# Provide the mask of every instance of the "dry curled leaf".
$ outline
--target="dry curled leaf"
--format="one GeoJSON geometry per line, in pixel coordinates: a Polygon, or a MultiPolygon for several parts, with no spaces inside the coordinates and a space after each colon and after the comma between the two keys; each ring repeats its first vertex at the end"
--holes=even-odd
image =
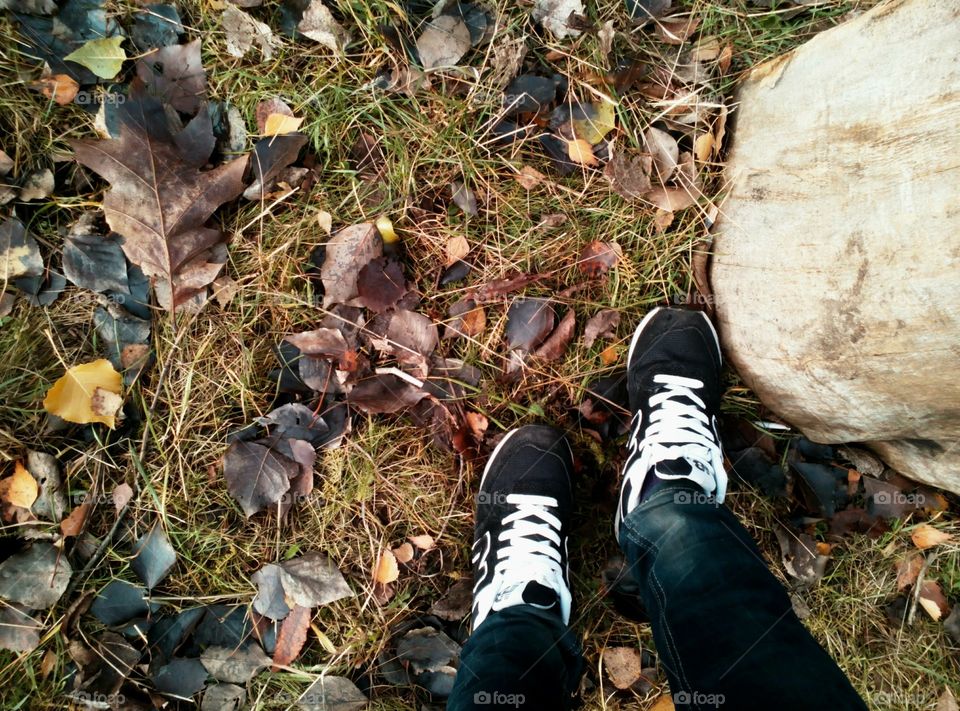
{"type": "Polygon", "coordinates": [[[953,538],[951,534],[941,531],[925,523],[916,527],[911,534],[911,539],[916,547],[922,550],[948,542],[953,538]]]}
{"type": "Polygon", "coordinates": [[[602,309],[587,321],[584,331],[584,344],[586,348],[591,348],[598,338],[613,338],[620,321],[620,315],[619,311],[612,309],[602,309]]]}
{"type": "Polygon", "coordinates": [[[406,542],[395,548],[392,551],[397,563],[404,564],[408,563],[414,559],[414,549],[411,543],[406,542]]]}
{"type": "Polygon", "coordinates": [[[619,261],[622,256],[622,250],[618,243],[612,242],[595,241],[586,244],[580,254],[579,265],[582,272],[589,277],[602,276],[619,261]]]}
{"type": "Polygon", "coordinates": [[[535,356],[547,361],[553,361],[558,359],[562,356],[573,337],[576,325],[574,309],[569,309],[553,332],[535,352],[535,356]]]}
{"type": "Polygon", "coordinates": [[[608,647],[603,650],[602,657],[603,665],[613,685],[618,689],[628,689],[642,677],[642,659],[640,651],[634,647],[608,647]]]}
{"type": "Polygon", "coordinates": [[[378,562],[373,575],[374,582],[386,585],[395,581],[399,578],[399,570],[397,558],[393,552],[388,549],[384,549],[379,556],[378,562]]]}

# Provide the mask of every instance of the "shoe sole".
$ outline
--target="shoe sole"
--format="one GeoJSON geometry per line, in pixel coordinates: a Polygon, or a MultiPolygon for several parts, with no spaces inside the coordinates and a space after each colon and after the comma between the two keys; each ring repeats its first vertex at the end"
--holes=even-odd
{"type": "MultiPolygon", "coordinates": [[[[656,307],[647,314],[642,320],[635,331],[631,341],[626,362],[629,370],[635,348],[642,332],[654,316],[666,307],[656,307]]],[[[713,336],[720,359],[721,367],[723,363],[722,353],[717,332],[710,319],[701,311],[697,313],[705,320],[713,336]]]]}

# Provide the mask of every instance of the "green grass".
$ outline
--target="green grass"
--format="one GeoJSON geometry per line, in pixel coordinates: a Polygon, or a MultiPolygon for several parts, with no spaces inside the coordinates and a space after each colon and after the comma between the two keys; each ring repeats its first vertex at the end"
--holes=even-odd
{"type": "MultiPolygon", "coordinates": [[[[575,264],[581,247],[595,238],[620,242],[626,257],[609,277],[559,300],[560,309],[575,308],[580,324],[601,306],[621,309],[620,346],[648,307],[689,289],[691,248],[705,233],[697,210],[682,213],[666,233],[655,229],[652,209],[622,200],[595,174],[550,177],[528,192],[511,177],[526,164],[546,173],[545,159],[533,144],[511,151],[491,151],[481,130],[496,106],[478,87],[468,97],[434,88],[409,97],[373,91],[369,85],[381,70],[403,60],[376,32],[378,23],[398,21],[394,3],[336,3],[356,41],[339,61],[314,43],[285,41],[273,61],[229,58],[211,4],[191,1],[180,6],[191,37],[202,36],[211,97],[236,103],[251,129],[257,102],[279,95],[301,116],[322,176],[312,188],[272,207],[244,203],[222,210],[218,219],[232,236],[228,272],[242,287],[228,308],[209,307],[194,321],[158,319],[153,326],[157,365],[132,394],[148,412],[146,456],[138,462],[139,438],[117,451],[48,436],[39,402],[64,365],[90,359],[97,351],[91,325],[94,300],[74,288],[48,310],[30,309],[20,302],[0,326],[0,454],[8,463],[30,448],[54,452],[66,466],[71,490],[89,490],[93,474],[106,492],[122,480],[142,487],[128,519],[132,537],[161,520],[181,559],[158,593],[166,604],[186,607],[198,602],[249,602],[254,591],[250,576],[261,565],[298,551],[323,550],[343,569],[358,597],[320,609],[313,620],[325,643],[313,631],[296,672],[261,674],[247,696],[255,708],[286,708],[322,669],[345,674],[372,664],[385,644],[390,625],[422,610],[468,570],[472,499],[478,468],[427,445],[422,432],[397,418],[363,418],[339,450],[320,455],[315,498],[281,522],[259,516],[247,521],[225,489],[219,467],[227,433],[269,410],[276,392],[266,373],[276,365],[271,349],[287,333],[314,327],[322,315],[306,275],[310,250],[327,239],[315,222],[322,209],[332,214],[335,228],[387,214],[401,235],[408,276],[422,292],[421,310],[439,320],[466,287],[435,288],[447,238],[464,234],[473,246],[473,285],[519,268],[549,275],[525,293],[550,297],[581,281],[575,264]],[[404,572],[392,601],[382,605],[373,598],[370,574],[381,550],[419,532],[434,535],[440,547],[428,573],[404,572]],[[416,225],[411,208],[442,193],[454,179],[464,179],[479,195],[481,214],[467,220],[454,208],[429,223],[416,225]],[[375,136],[386,158],[382,200],[367,202],[349,153],[361,130],[375,136]],[[566,214],[567,222],[550,232],[538,226],[543,215],[566,214]],[[82,466],[85,452],[95,456],[96,467],[82,466]]],[[[810,628],[878,708],[926,708],[944,686],[960,682],[952,646],[921,610],[915,627],[901,630],[884,618],[884,606],[894,595],[894,561],[910,544],[907,530],[879,542],[852,536],[836,549],[827,579],[803,596],[811,610],[810,628]]],[[[574,431],[576,451],[598,468],[584,472],[574,558],[575,593],[582,613],[574,623],[597,687],[585,696],[586,709],[648,708],[666,684],[639,698],[613,694],[605,677],[596,675],[603,646],[652,643],[650,631],[618,617],[598,593],[601,564],[617,550],[609,530],[619,454],[574,431]]],[[[541,365],[512,385],[496,383],[506,306],[490,306],[487,330],[472,343],[440,347],[480,367],[485,379],[471,406],[487,415],[493,428],[506,428],[538,417],[564,425],[586,382],[609,371],[597,358],[601,347],[572,346],[561,362],[541,365]]],[[[36,75],[18,54],[8,20],[0,20],[0,139],[21,172],[50,164],[52,155],[68,153],[66,139],[93,135],[91,118],[76,107],[56,107],[26,88],[22,76],[36,75]]],[[[703,32],[735,47],[732,71],[712,83],[715,96],[727,97],[741,73],[754,64],[788,50],[865,3],[833,2],[795,17],[734,2],[691,2],[703,32]]],[[[57,632],[67,601],[46,615],[50,630],[39,650],[23,657],[0,654],[0,697],[4,708],[60,708],[66,644],[57,632]],[[52,673],[42,679],[39,664],[49,649],[57,656],[52,673]]],[[[531,37],[529,59],[569,77],[574,94],[587,97],[590,78],[611,68],[588,32],[578,40],[552,43],[531,37]]],[[[67,189],[43,206],[17,208],[50,255],[58,250],[61,229],[99,202],[100,195],[67,189]]],[[[619,1],[590,7],[591,20],[616,23],[615,56],[641,56],[657,66],[672,61],[678,52],[628,28],[619,1]]],[[[781,572],[772,527],[789,513],[748,490],[732,494],[731,504],[781,572]]],[[[632,145],[657,113],[635,91],[619,99],[618,143],[632,145]]],[[[115,576],[132,580],[122,540],[79,589],[95,591],[115,576]]],[[[957,550],[948,548],[929,570],[954,595],[960,585],[957,550]]],[[[723,407],[729,412],[756,413],[754,397],[731,376],[723,407]]],[[[373,708],[417,709],[410,692],[380,686],[373,708]]],[[[499,2],[507,31],[530,34],[526,6],[499,2]]],[[[114,514],[102,505],[90,523],[92,533],[104,535],[114,514]]],[[[76,170],[71,163],[57,163],[58,184],[68,184],[76,170]]],[[[276,8],[254,9],[255,17],[277,26],[276,8]]],[[[133,4],[111,5],[122,19],[133,13],[133,4]]],[[[87,635],[96,632],[90,617],[82,621],[87,635]]],[[[479,67],[481,52],[466,59],[479,67]]]]}

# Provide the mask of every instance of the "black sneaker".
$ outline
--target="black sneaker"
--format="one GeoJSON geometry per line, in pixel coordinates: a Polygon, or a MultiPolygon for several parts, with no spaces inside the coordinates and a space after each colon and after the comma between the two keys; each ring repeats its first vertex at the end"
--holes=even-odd
{"type": "Polygon", "coordinates": [[[724,498],[727,482],[716,422],[721,396],[720,376],[722,360],[718,337],[708,317],[702,312],[673,308],[656,308],[646,315],[634,333],[628,356],[628,391],[633,418],[615,527],[618,537],[620,522],[644,499],[666,481],[687,480],[698,485],[704,493],[721,503],[724,498]]]}
{"type": "Polygon", "coordinates": [[[556,429],[540,425],[528,425],[508,432],[493,451],[486,465],[477,497],[476,520],[473,548],[474,580],[472,623],[475,630],[490,613],[512,606],[525,604],[556,611],[566,625],[569,621],[571,602],[568,564],[567,541],[572,505],[572,455],[565,437],[556,429]]]}

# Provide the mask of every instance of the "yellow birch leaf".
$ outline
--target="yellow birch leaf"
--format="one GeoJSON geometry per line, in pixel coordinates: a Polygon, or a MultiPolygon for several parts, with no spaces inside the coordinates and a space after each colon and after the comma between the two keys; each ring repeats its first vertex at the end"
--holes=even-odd
{"type": "Polygon", "coordinates": [[[594,109],[592,117],[572,120],[575,135],[580,139],[584,140],[593,145],[600,143],[610,131],[614,130],[616,123],[616,105],[607,101],[603,101],[591,105],[594,109]]]}
{"type": "Polygon", "coordinates": [[[4,482],[4,488],[3,497],[9,504],[29,510],[37,498],[39,490],[37,482],[30,473],[21,463],[17,461],[13,476],[4,482]]]}
{"type": "Polygon", "coordinates": [[[576,163],[587,166],[593,166],[599,164],[593,153],[592,146],[586,141],[582,139],[567,141],[567,150],[570,160],[576,163]]]}
{"type": "Polygon", "coordinates": [[[101,388],[106,392],[120,395],[122,383],[122,378],[107,359],[100,359],[95,361],[71,367],[53,386],[48,392],[43,402],[43,406],[46,411],[69,422],[84,424],[97,422],[105,424],[112,429],[115,427],[115,416],[111,414],[98,414],[93,408],[93,399],[97,389],[101,388]]]}
{"type": "Polygon", "coordinates": [[[267,118],[264,127],[264,136],[273,136],[289,134],[297,131],[304,120],[303,117],[296,117],[287,115],[280,113],[271,113],[267,118]]]}
{"type": "Polygon", "coordinates": [[[91,40],[64,57],[64,59],[82,65],[99,77],[105,79],[113,79],[119,72],[123,63],[127,58],[125,52],[120,45],[124,39],[121,35],[112,37],[91,40]]]}

